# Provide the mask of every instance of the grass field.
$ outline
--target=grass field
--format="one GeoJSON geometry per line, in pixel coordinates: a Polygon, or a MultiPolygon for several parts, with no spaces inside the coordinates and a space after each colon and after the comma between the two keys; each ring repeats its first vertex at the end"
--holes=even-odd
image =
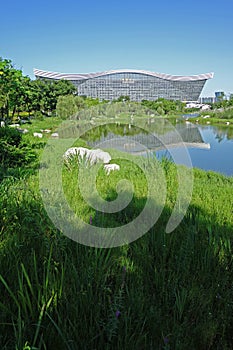
{"type": "MultiPolygon", "coordinates": [[[[154,349],[178,350],[197,349],[229,350],[233,348],[233,298],[232,245],[233,223],[233,179],[214,173],[194,169],[194,184],[192,200],[185,216],[180,225],[170,235],[164,231],[176,200],[178,183],[176,166],[165,159],[159,164],[155,159],[143,165],[149,168],[152,175],[159,165],[165,176],[167,189],[166,201],[160,218],[146,234],[132,243],[120,247],[104,249],[85,246],[70,239],[54,227],[45,210],[39,189],[39,159],[34,157],[31,163],[10,169],[3,168],[0,186],[0,332],[0,346],[2,350],[70,349],[74,350],[115,349],[154,349]]],[[[101,196],[110,203],[117,197],[116,186],[120,179],[127,179],[134,184],[134,196],[128,207],[115,214],[101,214],[86,203],[77,187],[77,179],[80,168],[77,164],[63,168],[62,175],[65,196],[73,210],[86,222],[99,227],[114,227],[128,223],[140,213],[147,199],[148,187],[144,173],[133,162],[122,159],[117,151],[109,151],[121,167],[120,171],[107,176],[101,168],[97,176],[96,185],[101,196]]],[[[38,158],[42,152],[47,136],[42,139],[32,138],[32,132],[40,132],[40,129],[50,128],[54,131],[60,121],[51,118],[48,125],[46,121],[37,121],[28,126],[29,134],[23,136],[23,141],[38,158]]],[[[155,185],[153,200],[156,208],[161,188],[155,185]]]]}

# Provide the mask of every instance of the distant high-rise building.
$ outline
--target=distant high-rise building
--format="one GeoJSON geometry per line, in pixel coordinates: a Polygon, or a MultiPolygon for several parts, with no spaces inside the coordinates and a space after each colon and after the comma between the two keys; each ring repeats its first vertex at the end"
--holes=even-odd
{"type": "Polygon", "coordinates": [[[215,101],[218,102],[223,100],[225,95],[223,91],[216,91],[215,94],[215,101]]]}
{"type": "Polygon", "coordinates": [[[154,100],[160,98],[164,98],[169,100],[192,101],[197,101],[207,80],[213,78],[213,73],[209,73],[190,76],[177,76],[152,72],[143,70],[124,69],[107,71],[98,73],[78,74],[64,74],[34,69],[35,76],[39,79],[51,79],[55,80],[64,79],[71,81],[76,86],[78,95],[82,96],[86,96],[103,100],[113,100],[117,99],[121,96],[129,96],[131,101],[154,100]]]}

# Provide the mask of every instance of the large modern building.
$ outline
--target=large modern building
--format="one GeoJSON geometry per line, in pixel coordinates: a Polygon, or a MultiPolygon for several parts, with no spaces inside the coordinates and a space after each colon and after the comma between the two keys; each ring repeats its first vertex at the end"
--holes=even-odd
{"type": "Polygon", "coordinates": [[[178,76],[141,70],[126,69],[106,71],[105,72],[82,74],[68,74],[44,71],[42,70],[34,69],[35,77],[39,79],[51,79],[56,80],[63,79],[71,81],[77,88],[77,94],[81,96],[86,96],[100,99],[101,100],[113,100],[118,98],[121,96],[129,96],[131,101],[151,100],[155,100],[159,98],[163,98],[171,100],[190,101],[197,101],[207,80],[213,78],[213,73],[209,73],[189,76],[178,76]]]}

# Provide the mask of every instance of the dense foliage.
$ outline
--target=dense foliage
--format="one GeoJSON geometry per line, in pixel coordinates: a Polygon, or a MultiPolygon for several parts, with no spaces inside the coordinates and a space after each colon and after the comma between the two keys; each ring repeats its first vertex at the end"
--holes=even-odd
{"type": "Polygon", "coordinates": [[[155,111],[160,115],[168,114],[172,113],[174,114],[180,112],[184,110],[185,104],[180,101],[167,100],[163,98],[159,98],[155,101],[142,100],[142,105],[155,111]]]}
{"type": "Polygon", "coordinates": [[[10,60],[0,58],[0,116],[1,120],[10,120],[14,119],[15,113],[19,113],[21,111],[28,112],[29,116],[32,113],[38,112],[48,116],[55,112],[58,97],[74,93],[76,90],[73,84],[66,80],[60,80],[56,81],[52,80],[35,80],[33,81],[28,77],[23,76],[22,71],[15,68],[10,60]]]}
{"type": "Polygon", "coordinates": [[[233,95],[231,95],[229,99],[223,98],[216,102],[211,105],[212,109],[214,110],[218,109],[223,108],[233,107],[233,95]]]}
{"type": "Polygon", "coordinates": [[[5,127],[0,129],[0,151],[1,149],[0,156],[0,181],[5,177],[9,176],[9,175],[17,172],[19,168],[25,168],[30,165],[37,160],[36,154],[30,146],[26,144],[22,139],[22,135],[16,130],[12,128],[5,127]]]}
{"type": "Polygon", "coordinates": [[[56,115],[62,119],[66,119],[76,114],[80,110],[95,106],[100,104],[99,100],[96,97],[96,99],[88,97],[84,97],[71,95],[67,95],[65,96],[61,95],[58,99],[56,107],[56,115]]]}
{"type": "Polygon", "coordinates": [[[223,119],[228,120],[233,119],[233,105],[232,107],[220,108],[216,108],[209,111],[208,111],[201,113],[202,116],[206,116],[207,115],[211,117],[212,118],[219,119],[219,120],[223,119]]]}
{"type": "Polygon", "coordinates": [[[22,76],[22,71],[15,69],[10,60],[0,58],[0,110],[1,116],[0,114],[1,119],[5,119],[9,118],[9,110],[13,111],[13,115],[17,107],[21,105],[23,101],[26,94],[26,90],[25,88],[27,83],[27,78],[22,76]]]}

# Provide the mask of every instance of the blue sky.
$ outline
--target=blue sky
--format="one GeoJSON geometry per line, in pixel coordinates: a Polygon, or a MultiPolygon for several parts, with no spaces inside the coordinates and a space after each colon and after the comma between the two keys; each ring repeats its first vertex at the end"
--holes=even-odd
{"type": "Polygon", "coordinates": [[[26,0],[19,1],[13,0],[1,3],[0,38],[0,57],[11,59],[17,68],[22,68],[24,74],[33,78],[33,68],[68,73],[85,73],[124,68],[141,69],[176,75],[191,75],[210,72],[215,72],[214,78],[206,83],[202,96],[213,96],[215,91],[223,91],[227,94],[233,91],[233,0],[214,1],[206,0],[190,1],[186,0],[166,1],[148,0],[140,1],[125,0],[75,1],[67,0],[62,2],[51,0],[32,1],[26,0]]]}

